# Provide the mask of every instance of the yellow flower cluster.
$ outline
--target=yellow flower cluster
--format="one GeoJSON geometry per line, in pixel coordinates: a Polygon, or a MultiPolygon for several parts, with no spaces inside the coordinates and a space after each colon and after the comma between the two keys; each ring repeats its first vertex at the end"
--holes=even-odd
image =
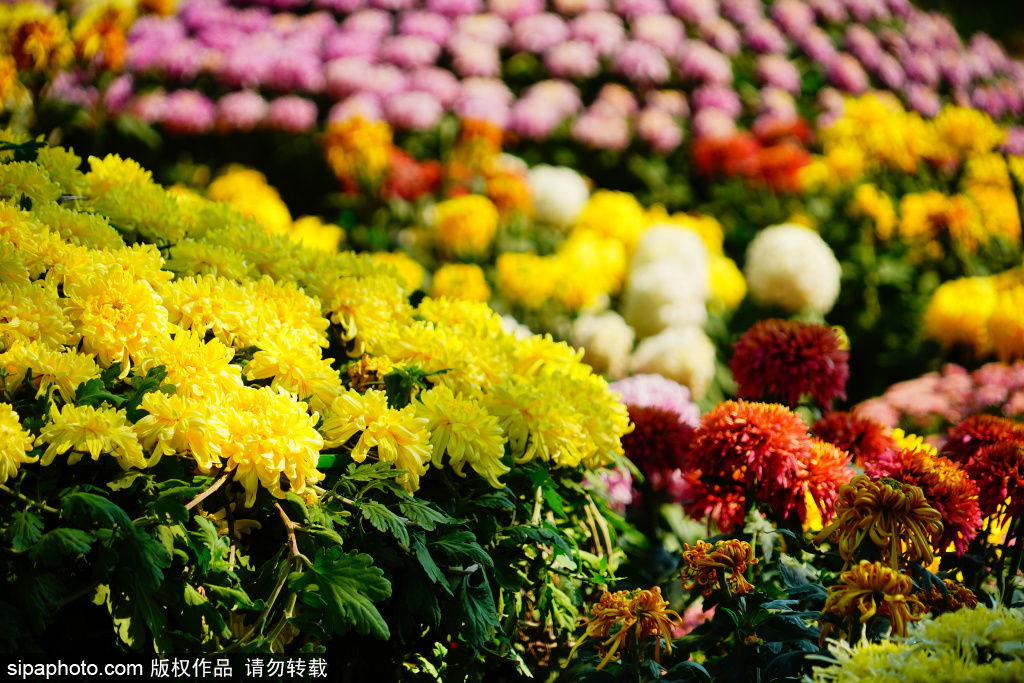
{"type": "Polygon", "coordinates": [[[864,639],[854,645],[841,641],[831,643],[829,650],[836,662],[828,666],[816,667],[813,672],[813,683],[865,683],[877,681],[903,681],[907,683],[929,683],[939,680],[997,683],[1024,679],[1024,618],[1019,611],[1003,607],[989,608],[981,604],[975,609],[958,610],[910,625],[910,639],[901,642],[885,641],[874,643],[864,639]]]}
{"type": "Polygon", "coordinates": [[[627,642],[631,636],[638,642],[642,653],[647,640],[653,637],[655,641],[655,661],[660,661],[661,637],[665,640],[666,652],[671,652],[672,641],[671,627],[679,622],[679,615],[668,608],[668,602],[663,599],[659,586],[648,590],[620,591],[613,593],[604,592],[600,600],[591,606],[590,614],[586,620],[586,631],[583,637],[568,654],[570,659],[578,648],[589,639],[598,639],[597,647],[603,659],[595,669],[600,670],[611,661],[618,661],[627,647],[627,642]]]}
{"type": "Polygon", "coordinates": [[[865,173],[890,169],[912,174],[916,172],[920,163],[926,162],[939,166],[955,166],[972,158],[990,154],[1006,138],[1006,132],[986,114],[970,108],[947,105],[934,120],[926,120],[915,112],[907,112],[896,97],[888,93],[874,93],[855,98],[847,98],[844,114],[818,133],[824,153],[803,170],[804,187],[811,187],[824,183],[835,185],[854,181],[865,173]]]}
{"type": "Polygon", "coordinates": [[[426,271],[422,265],[403,252],[379,252],[373,254],[374,263],[391,265],[403,281],[406,288],[412,292],[421,289],[426,277],[426,271]]]}
{"type": "MultiPolygon", "coordinates": [[[[398,481],[413,492],[432,463],[464,475],[466,465],[497,488],[514,461],[541,460],[555,467],[600,467],[623,455],[620,437],[631,429],[626,409],[568,346],[539,336],[522,340],[504,330],[500,318],[483,303],[427,297],[414,310],[409,302],[408,264],[401,260],[330,252],[306,246],[268,231],[234,207],[185,192],[167,192],[134,162],[114,157],[90,160],[92,171],[83,175],[59,154],[49,154],[30,169],[62,195],[78,183],[86,199],[66,210],[44,195],[32,197],[32,210],[19,209],[12,201],[26,195],[17,189],[0,196],[0,374],[6,396],[23,389],[29,376],[38,395],[51,392],[55,406],[34,442],[44,447],[42,466],[67,453],[68,463],[111,456],[124,468],[152,466],[164,457],[188,457],[203,473],[223,468],[244,488],[250,506],[262,487],[278,498],[288,491],[314,499],[318,457],[325,446],[349,449],[355,461],[374,456],[404,470],[398,481]],[[148,414],[132,425],[124,409],[73,405],[78,387],[117,363],[121,382],[163,367],[174,394],[148,393],[141,404],[148,414]],[[393,371],[427,381],[403,409],[392,408],[382,380],[393,371]],[[357,361],[343,380],[336,359],[322,357],[331,339],[357,361]],[[171,256],[166,262],[155,245],[141,242],[127,246],[115,226],[131,236],[164,243],[171,256]]],[[[30,446],[15,414],[0,407],[0,473],[9,478],[30,461],[30,446]]],[[[18,172],[16,164],[0,162],[0,187],[18,172]]]]}
{"type": "Polygon", "coordinates": [[[323,139],[328,163],[336,175],[347,188],[354,190],[366,185],[375,187],[381,183],[389,166],[392,147],[392,131],[384,121],[368,121],[359,117],[346,120],[330,124],[323,139]]]}
{"type": "Polygon", "coordinates": [[[430,290],[431,296],[435,298],[450,298],[476,302],[486,302],[490,299],[491,289],[487,283],[483,270],[475,264],[445,264],[434,273],[430,290]]]}
{"type": "Polygon", "coordinates": [[[484,195],[468,194],[438,203],[432,228],[438,251],[444,259],[463,259],[483,256],[490,247],[498,228],[499,212],[493,202],[484,195]]]}
{"type": "Polygon", "coordinates": [[[74,56],[74,48],[65,18],[57,15],[52,7],[40,2],[22,2],[0,6],[0,34],[3,38],[4,51],[8,51],[18,70],[42,72],[55,72],[69,64],[74,56]]]}
{"type": "Polygon", "coordinates": [[[1003,361],[1024,358],[1024,268],[1017,268],[991,276],[962,278],[942,284],[934,293],[924,314],[924,334],[946,346],[961,344],[972,349],[979,358],[994,354],[1003,361]]]}

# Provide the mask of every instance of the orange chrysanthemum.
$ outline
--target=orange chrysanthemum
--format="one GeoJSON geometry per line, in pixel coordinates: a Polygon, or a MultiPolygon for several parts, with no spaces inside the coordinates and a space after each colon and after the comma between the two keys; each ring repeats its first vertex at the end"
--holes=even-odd
{"type": "MultiPolygon", "coordinates": [[[[812,442],[810,455],[806,463],[806,471],[804,479],[806,489],[821,515],[823,520],[828,521],[834,514],[834,506],[838,496],[838,489],[849,482],[856,472],[850,467],[851,455],[847,452],[828,442],[815,438],[812,442]]],[[[804,496],[797,503],[802,521],[807,518],[807,505],[808,497],[804,496]]]]}
{"type": "Polygon", "coordinates": [[[919,599],[931,615],[935,616],[965,608],[974,609],[978,604],[978,597],[964,585],[951,579],[944,579],[945,592],[935,586],[925,589],[921,589],[915,592],[915,596],[919,599]]]}
{"type": "Polygon", "coordinates": [[[824,441],[826,441],[851,454],[856,465],[862,467],[878,458],[887,449],[893,446],[894,442],[885,426],[871,419],[863,418],[848,412],[834,411],[818,420],[811,428],[811,433],[824,441]]]}
{"type": "Polygon", "coordinates": [[[910,578],[879,562],[863,561],[841,574],[839,584],[830,587],[822,614],[825,622],[822,628],[821,638],[822,642],[835,627],[835,621],[848,623],[847,640],[855,641],[856,623],[865,624],[875,616],[888,617],[895,635],[905,637],[908,623],[922,619],[927,611],[919,599],[912,594],[914,584],[910,578]]]}
{"type": "Polygon", "coordinates": [[[941,453],[956,463],[965,464],[982,448],[1006,441],[1024,441],[1024,424],[1018,423],[1006,418],[985,414],[977,414],[969,417],[950,429],[949,437],[941,453]]]}
{"type": "Polygon", "coordinates": [[[682,553],[684,588],[690,590],[700,586],[703,596],[708,597],[717,586],[734,594],[743,594],[755,588],[742,576],[748,566],[757,563],[752,547],[746,542],[735,540],[724,540],[712,544],[699,540],[692,548],[686,544],[682,553]],[[729,577],[725,577],[725,571],[729,571],[729,577]]]}
{"type": "Polygon", "coordinates": [[[613,593],[605,592],[598,603],[594,604],[586,621],[586,631],[583,638],[570,651],[567,662],[582,644],[591,639],[599,639],[598,650],[603,657],[596,669],[600,670],[611,661],[619,659],[628,639],[633,636],[640,645],[641,657],[646,640],[652,637],[656,638],[655,661],[660,661],[661,636],[665,638],[666,652],[671,652],[671,627],[680,620],[678,614],[668,608],[668,603],[662,598],[659,586],[648,590],[620,591],[613,593]]]}
{"type": "Polygon", "coordinates": [[[981,512],[984,516],[996,515],[1002,518],[1019,519],[1024,513],[1024,441],[1006,441],[998,444],[986,446],[980,449],[965,467],[966,473],[977,483],[979,494],[979,504],[981,512]]]}

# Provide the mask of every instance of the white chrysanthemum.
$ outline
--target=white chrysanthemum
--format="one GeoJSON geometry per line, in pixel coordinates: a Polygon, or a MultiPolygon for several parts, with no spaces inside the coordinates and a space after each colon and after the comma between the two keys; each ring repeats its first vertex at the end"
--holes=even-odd
{"type": "Polygon", "coordinates": [[[688,326],[679,328],[670,328],[641,342],[633,355],[631,364],[633,373],[656,373],[673,380],[688,387],[695,398],[702,398],[715,375],[715,346],[699,326],[688,326]]]}
{"type": "Polygon", "coordinates": [[[504,332],[518,340],[522,340],[532,337],[533,333],[529,328],[518,321],[510,315],[501,316],[501,327],[504,332]]]}
{"type": "Polygon", "coordinates": [[[642,339],[657,334],[670,327],[681,327],[691,325],[702,326],[707,320],[706,302],[708,291],[706,270],[690,270],[667,261],[651,263],[631,272],[623,298],[622,310],[625,321],[636,330],[637,337],[642,339]]]}
{"type": "Polygon", "coordinates": [[[705,300],[709,295],[709,256],[707,246],[695,230],[675,224],[662,224],[651,225],[642,235],[632,256],[630,264],[631,271],[637,271],[648,265],[656,263],[670,263],[682,270],[694,273],[695,281],[705,283],[705,300]]]}
{"type": "Polygon", "coordinates": [[[586,181],[581,175],[571,168],[541,165],[531,168],[529,174],[529,182],[537,221],[561,227],[569,227],[575,222],[589,199],[590,191],[586,181]]]}
{"type": "Polygon", "coordinates": [[[818,234],[809,228],[795,224],[783,224],[767,228],[759,233],[748,247],[744,273],[750,293],[756,303],[780,306],[791,312],[808,311],[824,314],[831,310],[838,296],[840,288],[841,267],[832,250],[818,234]]]}
{"type": "Polygon", "coordinates": [[[617,312],[607,311],[598,315],[590,314],[582,314],[575,320],[572,330],[572,341],[574,346],[585,350],[584,362],[590,365],[597,372],[616,378],[623,376],[626,370],[636,333],[617,312]]]}

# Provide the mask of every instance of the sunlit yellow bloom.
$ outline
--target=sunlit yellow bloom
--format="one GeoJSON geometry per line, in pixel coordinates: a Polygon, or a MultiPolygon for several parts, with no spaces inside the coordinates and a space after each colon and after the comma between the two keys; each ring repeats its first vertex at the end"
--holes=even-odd
{"type": "Polygon", "coordinates": [[[981,356],[991,351],[991,343],[988,336],[989,322],[996,306],[998,294],[993,279],[984,277],[974,277],[944,282],[934,293],[924,313],[924,331],[926,336],[937,340],[946,346],[962,343],[974,348],[981,356]]]}
{"type": "Polygon", "coordinates": [[[611,661],[618,661],[621,657],[628,639],[632,636],[638,641],[641,659],[647,639],[655,638],[655,661],[660,662],[661,639],[665,638],[666,652],[671,652],[672,640],[671,627],[679,621],[678,614],[668,609],[668,602],[663,599],[658,586],[648,590],[621,591],[614,593],[604,592],[599,602],[594,604],[586,621],[586,632],[569,653],[569,660],[582,644],[591,639],[601,640],[597,646],[603,657],[596,669],[601,670],[611,661]]]}
{"type": "Polygon", "coordinates": [[[626,243],[616,238],[603,237],[592,231],[578,228],[571,233],[568,239],[559,244],[554,259],[559,262],[554,271],[559,276],[554,288],[554,297],[572,312],[595,304],[602,295],[612,295],[617,294],[624,280],[627,266],[626,243]]]}
{"type": "Polygon", "coordinates": [[[250,305],[241,286],[226,278],[208,275],[192,278],[184,278],[171,283],[162,293],[168,310],[169,322],[204,335],[208,331],[225,344],[235,345],[237,336],[244,320],[248,318],[250,305]]]}
{"type": "Polygon", "coordinates": [[[27,266],[26,254],[15,246],[13,242],[5,237],[0,237],[0,285],[11,285],[28,286],[30,282],[30,272],[27,266]]]}
{"type": "Polygon", "coordinates": [[[89,156],[91,170],[86,174],[87,194],[91,199],[86,204],[126,232],[136,231],[152,240],[173,243],[185,236],[187,230],[178,207],[177,199],[153,181],[151,174],[131,159],[124,160],[116,155],[109,155],[101,159],[89,156]]]}
{"type": "Polygon", "coordinates": [[[985,187],[1012,191],[1012,183],[1010,177],[1010,171],[1006,159],[1002,154],[993,152],[968,159],[964,167],[964,172],[961,181],[961,186],[969,192],[974,188],[985,187]]]}
{"type": "Polygon", "coordinates": [[[166,383],[174,385],[177,389],[177,394],[185,397],[218,400],[238,390],[242,386],[240,366],[232,364],[234,350],[215,338],[208,341],[194,331],[180,330],[173,337],[165,336],[157,339],[141,354],[137,372],[143,374],[158,366],[164,366],[167,373],[166,383]]]}
{"type": "Polygon", "coordinates": [[[37,396],[45,395],[51,386],[57,390],[65,402],[72,403],[80,383],[100,377],[100,369],[91,355],[81,354],[73,350],[59,349],[38,341],[26,343],[15,343],[5,352],[0,354],[0,368],[5,368],[7,375],[5,382],[7,391],[12,392],[18,389],[30,370],[33,383],[37,388],[37,396]]]}
{"type": "Polygon", "coordinates": [[[518,464],[536,459],[552,463],[554,467],[577,467],[587,454],[587,436],[580,422],[572,419],[574,415],[564,394],[560,393],[561,381],[568,379],[563,375],[543,377],[543,381],[519,381],[515,379],[501,386],[494,387],[485,400],[488,411],[498,419],[498,423],[509,439],[512,454],[518,464]]]}
{"type": "Polygon", "coordinates": [[[253,217],[269,231],[274,233],[287,234],[292,224],[291,214],[276,189],[269,185],[265,176],[258,171],[237,165],[231,165],[225,173],[210,184],[207,193],[210,198],[217,201],[226,201],[247,216],[253,217]]]}
{"type": "Polygon", "coordinates": [[[313,346],[296,346],[273,344],[265,344],[245,367],[247,380],[253,381],[272,378],[271,387],[275,389],[281,388],[309,403],[310,407],[320,413],[325,413],[327,408],[342,391],[341,379],[338,370],[332,367],[331,359],[321,359],[319,347],[313,346]]]}
{"type": "Polygon", "coordinates": [[[130,425],[126,423],[125,411],[111,408],[74,405],[64,405],[59,411],[53,406],[49,416],[50,421],[42,428],[36,444],[49,444],[42,456],[40,464],[46,466],[51,464],[56,456],[69,452],[67,465],[75,465],[87,453],[96,461],[102,455],[112,455],[124,470],[146,467],[146,461],[137,438],[130,425]]]}
{"type": "Polygon", "coordinates": [[[270,233],[252,218],[244,218],[242,223],[209,229],[201,240],[213,245],[225,247],[238,253],[255,272],[254,276],[266,275],[276,281],[300,281],[302,274],[303,248],[285,233],[270,233]]]}
{"type": "Polygon", "coordinates": [[[357,189],[364,185],[375,187],[381,182],[388,167],[392,144],[392,131],[385,121],[368,121],[358,116],[344,121],[331,123],[328,127],[323,141],[326,151],[327,161],[337,177],[349,188],[357,189]]]}
{"type": "Polygon", "coordinates": [[[498,290],[514,304],[527,309],[536,309],[541,307],[553,294],[560,275],[559,270],[561,265],[548,258],[531,253],[520,253],[506,252],[499,255],[496,262],[496,283],[498,290]]]}
{"type": "Polygon", "coordinates": [[[892,430],[891,435],[895,448],[923,451],[934,456],[938,456],[938,452],[935,446],[924,442],[923,437],[911,433],[907,433],[902,429],[896,428],[892,430]]]}
{"type": "Polygon", "coordinates": [[[434,273],[430,293],[431,297],[436,298],[445,297],[477,302],[485,302],[489,300],[491,291],[487,283],[482,269],[474,264],[445,264],[434,273]]]}
{"type": "Polygon", "coordinates": [[[226,428],[227,438],[218,445],[227,470],[235,472],[233,480],[241,483],[246,492],[246,507],[252,507],[261,484],[275,497],[284,498],[280,477],[287,478],[290,492],[300,495],[307,494],[307,484],[322,480],[325,476],[316,469],[323,440],[314,427],[319,415],[308,413],[306,405],[296,401],[289,394],[266,387],[257,388],[243,387],[226,398],[220,416],[226,428]]]}
{"type": "Polygon", "coordinates": [[[163,269],[164,261],[157,246],[153,244],[137,243],[114,250],[105,250],[96,253],[94,258],[97,263],[104,267],[107,273],[118,270],[122,270],[133,279],[147,282],[155,292],[160,293],[173,278],[173,273],[163,269]]]}
{"type": "Polygon", "coordinates": [[[426,430],[427,419],[416,416],[414,407],[410,405],[400,411],[388,407],[386,394],[382,391],[371,389],[364,394],[346,389],[330,406],[329,414],[322,426],[323,432],[331,444],[343,444],[358,434],[359,438],[351,453],[352,459],[359,464],[365,460],[371,448],[376,448],[376,454],[380,461],[393,463],[404,472],[395,481],[411,492],[419,489],[419,478],[425,474],[430,463],[432,448],[429,435],[426,430]]]}
{"type": "Polygon", "coordinates": [[[403,252],[380,252],[372,254],[375,263],[384,264],[392,266],[404,282],[406,288],[409,292],[421,289],[426,275],[426,271],[423,266],[403,252]]]}
{"type": "Polygon", "coordinates": [[[250,309],[250,328],[257,335],[242,342],[248,345],[259,345],[262,339],[280,337],[295,345],[306,344],[324,347],[328,345],[326,332],[330,322],[322,315],[320,302],[304,293],[294,282],[275,282],[265,275],[261,280],[246,282],[243,287],[250,309]]]}
{"type": "Polygon", "coordinates": [[[8,107],[10,102],[20,100],[26,92],[25,88],[18,77],[18,68],[15,59],[11,56],[7,54],[0,54],[0,112],[3,112],[8,107]]]}
{"type": "Polygon", "coordinates": [[[248,277],[250,269],[242,255],[227,247],[187,238],[180,241],[170,249],[170,258],[166,263],[167,269],[183,275],[210,275],[240,282],[248,277]]]}
{"type": "Polygon", "coordinates": [[[126,246],[123,240],[114,228],[106,221],[94,214],[70,210],[55,203],[45,203],[33,207],[32,214],[38,221],[70,243],[95,249],[119,250],[126,246]]]}
{"type": "Polygon", "coordinates": [[[641,234],[649,225],[648,217],[636,198],[630,193],[600,190],[591,195],[577,222],[577,228],[591,231],[601,236],[616,239],[623,243],[627,251],[631,251],[636,244],[641,234]]]}
{"type": "Polygon", "coordinates": [[[896,210],[891,197],[872,183],[858,185],[851,203],[851,213],[869,218],[873,221],[876,235],[883,241],[890,239],[897,224],[896,210]]]}
{"type": "Polygon", "coordinates": [[[1008,240],[1015,245],[1019,245],[1021,237],[1021,222],[1019,204],[1013,191],[996,187],[976,185],[969,188],[967,196],[982,209],[981,218],[987,235],[1008,240]]]}
{"type": "Polygon", "coordinates": [[[879,549],[886,564],[894,569],[898,568],[901,561],[905,563],[922,562],[927,565],[933,560],[933,539],[939,538],[942,531],[941,515],[929,505],[919,487],[889,479],[872,481],[865,475],[857,475],[849,483],[839,488],[834,520],[814,538],[817,544],[830,539],[837,540],[838,550],[847,567],[856,560],[862,542],[868,539],[879,549]]]}
{"type": "MultiPolygon", "coordinates": [[[[837,618],[849,623],[848,637],[851,641],[857,630],[853,620],[863,625],[876,616],[888,617],[895,635],[906,636],[908,622],[922,619],[926,613],[924,606],[913,594],[913,582],[909,577],[882,563],[862,561],[840,575],[840,584],[829,587],[829,592],[822,614],[837,618]]],[[[822,643],[835,625],[829,620],[822,628],[822,643]]]]}
{"type": "Polygon", "coordinates": [[[51,347],[58,347],[75,344],[79,338],[72,321],[65,312],[66,300],[60,299],[55,290],[40,282],[23,285],[14,284],[8,285],[0,284],[0,346],[16,341],[28,342],[39,341],[51,347]]]}
{"type": "Polygon", "coordinates": [[[165,455],[191,453],[202,470],[209,471],[214,465],[219,464],[220,444],[228,439],[225,425],[218,416],[220,412],[209,402],[176,394],[168,395],[159,391],[147,393],[142,399],[141,406],[148,413],[132,426],[143,449],[151,454],[146,466],[153,466],[165,455]]]}
{"type": "Polygon", "coordinates": [[[437,204],[433,230],[439,251],[443,257],[456,259],[483,255],[489,248],[497,230],[499,215],[497,209],[489,199],[481,195],[470,194],[447,200],[437,204]]]}
{"type": "Polygon", "coordinates": [[[1003,361],[1011,361],[1024,357],[1024,283],[1015,287],[1000,292],[988,323],[988,337],[998,358],[1003,361]]]}
{"type": "Polygon", "coordinates": [[[345,240],[345,232],[339,225],[325,223],[317,216],[303,216],[293,222],[290,229],[290,236],[292,240],[307,248],[320,250],[330,253],[337,253],[339,247],[345,240]]]}
{"type": "Polygon", "coordinates": [[[125,62],[127,47],[126,34],[136,16],[134,3],[109,1],[93,3],[76,21],[71,33],[81,58],[89,63],[98,63],[103,68],[118,72],[122,70],[125,62]]]}
{"type": "Polygon", "coordinates": [[[55,252],[59,252],[66,246],[59,236],[40,224],[32,213],[20,210],[8,202],[0,200],[0,238],[8,240],[17,248],[19,258],[28,270],[31,278],[35,278],[55,264],[55,252]]]}
{"type": "MultiPolygon", "coordinates": [[[[61,147],[44,146],[37,151],[35,163],[45,169],[50,179],[60,187],[63,194],[74,196],[81,196],[86,189],[85,176],[79,168],[81,164],[81,158],[74,154],[72,150],[61,147]]],[[[37,212],[39,207],[33,206],[33,212],[37,212]]],[[[103,244],[99,246],[113,246],[103,244]]]]}
{"type": "Polygon", "coordinates": [[[46,203],[55,201],[62,195],[59,186],[51,180],[44,168],[33,162],[18,161],[0,164],[0,198],[17,201],[24,197],[29,199],[34,203],[46,203]]]}
{"type": "Polygon", "coordinates": [[[115,270],[101,277],[96,276],[65,286],[69,315],[83,336],[83,351],[95,354],[99,363],[106,368],[116,362],[121,362],[121,378],[130,370],[132,356],[140,357],[145,356],[151,344],[166,335],[168,313],[159,297],[146,282],[137,280],[123,270],[115,270]]]}
{"type": "Polygon", "coordinates": [[[989,153],[1005,140],[1007,133],[985,113],[971,108],[954,106],[947,104],[934,121],[934,134],[943,147],[957,160],[983,155],[989,153]]]}
{"type": "Polygon", "coordinates": [[[400,325],[410,320],[412,311],[403,288],[395,277],[383,275],[368,277],[356,277],[337,274],[321,283],[315,288],[322,301],[325,314],[329,315],[331,322],[341,325],[343,339],[355,343],[349,355],[358,356],[378,342],[392,323],[400,325]]]}
{"type": "Polygon", "coordinates": [[[420,395],[413,403],[417,415],[427,419],[426,430],[430,435],[433,466],[441,468],[445,454],[449,455],[448,462],[459,476],[464,476],[463,467],[467,463],[495,488],[505,488],[498,478],[511,470],[501,462],[505,439],[496,419],[488,413],[478,401],[465,398],[460,394],[455,396],[447,386],[439,385],[420,395]]]}
{"type": "Polygon", "coordinates": [[[0,484],[5,484],[9,478],[17,476],[18,469],[23,464],[33,463],[38,460],[38,456],[31,457],[26,454],[32,449],[33,438],[31,434],[21,426],[17,412],[8,403],[0,403],[0,484]]]}
{"type": "Polygon", "coordinates": [[[737,308],[747,294],[746,280],[735,262],[730,258],[723,256],[713,255],[710,260],[709,267],[711,298],[708,303],[710,309],[717,312],[721,312],[737,308]]]}
{"type": "Polygon", "coordinates": [[[733,594],[742,594],[753,590],[753,585],[748,582],[743,575],[748,566],[757,563],[752,547],[746,542],[735,540],[718,541],[713,544],[698,540],[692,548],[685,544],[682,554],[684,589],[689,590],[700,587],[704,597],[710,596],[716,587],[729,590],[733,594]],[[724,576],[727,570],[730,577],[724,576]]]}

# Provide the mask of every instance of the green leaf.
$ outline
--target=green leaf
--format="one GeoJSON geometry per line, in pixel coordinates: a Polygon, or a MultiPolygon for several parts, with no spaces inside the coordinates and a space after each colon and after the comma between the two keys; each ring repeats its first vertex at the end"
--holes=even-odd
{"type": "Polygon", "coordinates": [[[17,553],[25,552],[40,538],[44,524],[40,517],[26,509],[14,516],[7,530],[7,537],[11,544],[11,548],[17,553]]]}
{"type": "Polygon", "coordinates": [[[172,559],[171,555],[161,543],[153,538],[144,530],[133,527],[130,531],[124,533],[116,547],[121,566],[130,571],[135,580],[144,588],[155,589],[159,587],[164,578],[163,570],[171,566],[172,559]]]}
{"type": "Polygon", "coordinates": [[[431,627],[436,628],[440,625],[442,615],[439,603],[432,586],[424,579],[423,575],[413,572],[406,572],[403,589],[406,600],[406,605],[411,612],[424,618],[431,627]]]}
{"type": "Polygon", "coordinates": [[[237,607],[252,608],[253,602],[245,591],[241,589],[207,583],[203,584],[206,591],[220,604],[230,609],[237,607]]]}
{"type": "Polygon", "coordinates": [[[107,484],[108,488],[113,491],[125,490],[133,486],[136,480],[140,478],[147,479],[147,475],[139,471],[131,470],[119,474],[107,484]]]}
{"type": "Polygon", "coordinates": [[[84,531],[77,529],[61,527],[42,535],[30,551],[30,559],[51,566],[59,564],[69,555],[87,554],[94,538],[84,531]]]}
{"type": "Polygon", "coordinates": [[[515,505],[509,497],[507,493],[503,491],[498,491],[486,494],[482,496],[471,499],[472,505],[476,507],[491,508],[504,508],[515,509],[515,505]]]}
{"type": "Polygon", "coordinates": [[[368,555],[352,552],[345,554],[341,548],[335,547],[319,551],[313,564],[289,583],[290,590],[299,592],[315,586],[318,595],[326,604],[323,619],[323,626],[328,632],[343,633],[353,627],[362,635],[373,635],[385,640],[390,638],[390,632],[387,624],[373,603],[391,597],[391,585],[383,576],[383,571],[372,565],[372,558],[368,555]]]}
{"type": "Polygon", "coordinates": [[[63,497],[60,508],[63,515],[68,519],[77,523],[91,522],[104,526],[118,526],[124,529],[131,528],[133,524],[125,511],[107,498],[92,493],[76,492],[63,497]]]}
{"type": "Polygon", "coordinates": [[[370,500],[361,500],[359,507],[362,516],[370,522],[373,527],[382,532],[391,533],[402,545],[409,546],[409,535],[405,525],[397,515],[378,502],[370,500]]]}
{"type": "Polygon", "coordinates": [[[121,363],[116,361],[102,372],[100,378],[106,388],[111,388],[118,380],[121,370],[121,363]]]}
{"type": "Polygon", "coordinates": [[[456,616],[461,620],[465,627],[462,633],[470,645],[477,648],[482,647],[500,625],[497,616],[497,610],[486,577],[478,586],[471,586],[468,577],[459,587],[456,596],[456,616]]]}
{"type": "Polygon", "coordinates": [[[106,402],[118,408],[124,403],[124,398],[110,393],[106,388],[102,379],[92,379],[79,385],[76,392],[75,401],[75,406],[99,406],[106,402]]]}
{"type": "Polygon", "coordinates": [[[221,638],[230,638],[232,634],[221,615],[213,604],[193,587],[187,583],[182,583],[184,608],[181,612],[182,619],[194,634],[203,634],[204,626],[221,638]]]}
{"type": "Polygon", "coordinates": [[[381,462],[379,461],[367,464],[358,465],[351,463],[347,474],[347,478],[352,481],[361,482],[365,482],[377,480],[385,480],[394,478],[400,471],[396,470],[389,462],[381,462]]]}
{"type": "Polygon", "coordinates": [[[456,524],[458,521],[435,507],[423,502],[410,500],[400,503],[399,508],[404,516],[420,527],[428,531],[434,530],[437,524],[456,524]]]}
{"type": "Polygon", "coordinates": [[[134,375],[131,382],[132,391],[126,392],[124,406],[128,419],[135,422],[147,413],[139,407],[144,396],[149,393],[163,390],[162,382],[167,376],[166,367],[161,365],[149,369],[146,375],[142,377],[134,375]]]}
{"type": "Polygon", "coordinates": [[[440,584],[451,595],[451,590],[446,578],[432,558],[426,545],[422,534],[416,534],[412,539],[412,546],[418,561],[431,581],[440,584]]]}
{"type": "Polygon", "coordinates": [[[160,594],[130,579],[117,582],[115,589],[102,585],[101,592],[114,623],[115,630],[121,641],[136,651],[143,649],[147,640],[147,631],[151,635],[154,649],[158,654],[173,651],[173,646],[169,635],[168,608],[160,601],[160,594]]]}
{"type": "Polygon", "coordinates": [[[457,560],[467,557],[478,563],[488,567],[493,566],[493,560],[476,541],[472,532],[465,530],[451,530],[431,540],[429,544],[431,548],[440,548],[450,559],[457,560]]]}

